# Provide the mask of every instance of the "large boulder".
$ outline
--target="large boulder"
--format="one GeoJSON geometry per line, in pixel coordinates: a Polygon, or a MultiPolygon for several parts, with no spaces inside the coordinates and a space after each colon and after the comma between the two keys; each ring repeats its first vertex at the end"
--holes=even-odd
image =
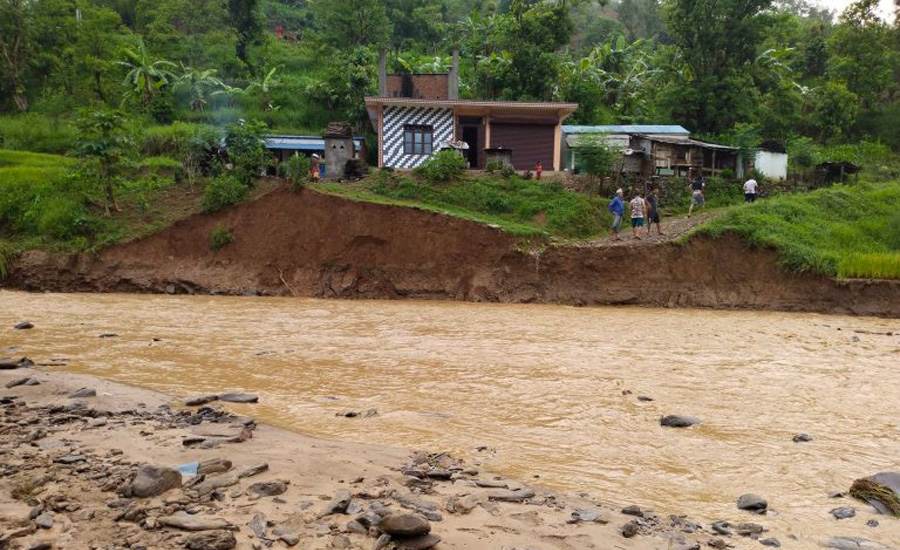
{"type": "Polygon", "coordinates": [[[394,514],[386,517],[381,520],[378,527],[381,531],[392,536],[403,537],[416,537],[428,534],[431,529],[430,523],[424,518],[418,515],[412,514],[394,514]]]}
{"type": "Polygon", "coordinates": [[[257,403],[259,399],[257,395],[253,394],[237,393],[226,393],[218,396],[218,399],[225,402],[240,403],[257,403]]]}
{"type": "Polygon", "coordinates": [[[882,472],[871,476],[854,481],[849,491],[851,496],[866,502],[873,506],[880,514],[900,516],[900,472],[882,472]]]}
{"type": "Polygon", "coordinates": [[[180,487],[182,483],[182,478],[181,473],[174,469],[163,466],[149,465],[150,464],[141,466],[131,485],[131,489],[132,495],[138,498],[151,498],[162,494],[174,488],[180,487]]]}

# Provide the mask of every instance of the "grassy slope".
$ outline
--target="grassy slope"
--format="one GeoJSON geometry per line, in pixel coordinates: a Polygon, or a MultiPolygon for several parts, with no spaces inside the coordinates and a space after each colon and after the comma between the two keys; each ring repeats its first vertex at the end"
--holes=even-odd
{"type": "Polygon", "coordinates": [[[758,202],[750,206],[729,209],[725,214],[693,233],[716,236],[729,232],[735,233],[754,246],[773,248],[779,252],[784,266],[793,271],[811,271],[841,278],[900,278],[900,180],[886,183],[840,186],[819,190],[806,194],[786,195],[758,202]]]}
{"type": "Polygon", "coordinates": [[[417,178],[380,171],[362,181],[351,184],[317,184],[311,187],[319,191],[342,196],[352,199],[411,207],[438,212],[497,226],[510,233],[522,237],[550,237],[560,240],[582,240],[604,233],[610,222],[605,199],[564,190],[556,183],[549,181],[539,182],[518,177],[482,176],[465,175],[460,181],[444,184],[430,184],[417,178]]]}

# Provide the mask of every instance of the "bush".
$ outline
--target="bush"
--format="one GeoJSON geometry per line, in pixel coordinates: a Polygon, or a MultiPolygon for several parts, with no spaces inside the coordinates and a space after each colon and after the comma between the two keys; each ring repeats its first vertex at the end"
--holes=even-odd
{"type": "Polygon", "coordinates": [[[466,168],[467,164],[466,159],[454,151],[441,151],[434,154],[423,164],[415,171],[432,183],[440,183],[449,182],[461,176],[466,168]]]}
{"type": "Polygon", "coordinates": [[[272,162],[272,156],[266,148],[263,136],[267,129],[265,123],[255,122],[246,122],[243,126],[236,124],[230,126],[225,137],[225,144],[227,148],[229,157],[232,161],[234,174],[241,183],[246,186],[252,186],[254,182],[266,169],[272,162]]]}
{"type": "Polygon", "coordinates": [[[199,148],[207,150],[218,149],[222,136],[222,132],[214,126],[177,122],[167,126],[157,126],[147,129],[140,144],[140,152],[147,156],[168,156],[183,162],[186,153],[193,148],[199,148]]]}
{"type": "Polygon", "coordinates": [[[232,174],[225,174],[209,181],[206,187],[203,205],[204,211],[209,212],[217,211],[228,206],[232,206],[242,201],[247,191],[247,186],[242,183],[239,179],[232,174]]]}
{"type": "Polygon", "coordinates": [[[291,183],[294,188],[298,190],[304,187],[309,177],[310,161],[305,155],[292,155],[284,164],[285,178],[291,183]]]}
{"type": "Polygon", "coordinates": [[[222,225],[218,225],[211,233],[211,246],[212,250],[217,251],[229,244],[233,241],[233,234],[229,229],[222,225]]]}

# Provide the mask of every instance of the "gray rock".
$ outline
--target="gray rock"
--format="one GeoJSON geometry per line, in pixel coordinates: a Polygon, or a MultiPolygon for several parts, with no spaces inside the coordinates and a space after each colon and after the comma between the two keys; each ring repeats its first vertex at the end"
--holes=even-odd
{"type": "Polygon", "coordinates": [[[831,548],[837,550],[895,550],[890,547],[859,537],[832,537],[823,545],[827,548],[831,548]]]}
{"type": "Polygon", "coordinates": [[[792,441],[795,443],[800,443],[811,442],[813,438],[811,435],[804,433],[800,433],[793,436],[792,441]]]}
{"type": "Polygon", "coordinates": [[[207,404],[211,402],[219,399],[219,395],[205,395],[196,397],[188,398],[184,400],[184,406],[201,406],[207,404]]]}
{"type": "Polygon", "coordinates": [[[266,534],[267,522],[265,517],[262,513],[258,513],[253,516],[248,525],[253,533],[259,538],[266,538],[266,534]]]}
{"type": "Polygon", "coordinates": [[[851,507],[839,507],[831,510],[830,512],[835,518],[839,520],[844,519],[848,519],[856,516],[856,512],[855,508],[851,507]]]}
{"type": "Polygon", "coordinates": [[[507,489],[508,485],[506,482],[490,480],[485,480],[477,479],[473,481],[477,487],[488,488],[507,489]]]}
{"type": "Polygon", "coordinates": [[[760,496],[752,493],[741,495],[737,502],[737,507],[742,510],[746,510],[758,514],[763,514],[766,512],[768,505],[767,501],[760,496]]]}
{"type": "Polygon", "coordinates": [[[356,534],[366,535],[368,532],[367,528],[360,522],[356,520],[351,520],[346,524],[345,531],[356,534]]]}
{"type": "Polygon", "coordinates": [[[29,547],[28,550],[52,550],[53,546],[53,543],[46,541],[44,541],[29,547]]]}
{"type": "Polygon", "coordinates": [[[346,513],[348,507],[351,501],[351,495],[349,491],[343,490],[335,492],[335,495],[330,502],[319,516],[320,518],[328,515],[340,513],[341,514],[346,513]]]}
{"type": "Polygon", "coordinates": [[[295,533],[290,532],[286,532],[279,535],[279,540],[285,543],[288,547],[292,547],[297,545],[300,541],[300,537],[295,533]]]}
{"type": "Polygon", "coordinates": [[[647,402],[653,402],[655,398],[648,396],[644,395],[641,395],[637,396],[638,401],[647,402]]]}
{"type": "Polygon", "coordinates": [[[43,529],[51,529],[53,526],[53,519],[50,514],[45,512],[37,516],[34,520],[37,526],[43,529]]]}
{"type": "Polygon", "coordinates": [[[243,478],[252,477],[268,470],[269,467],[267,463],[258,463],[246,467],[241,469],[238,473],[238,478],[243,478]]]}
{"type": "Polygon", "coordinates": [[[270,481],[254,483],[248,487],[248,492],[262,497],[274,496],[282,494],[286,492],[289,481],[281,480],[274,480],[270,481]]]}
{"type": "Polygon", "coordinates": [[[118,334],[112,333],[104,333],[99,335],[98,334],[98,338],[105,339],[118,337],[118,334]]]}
{"type": "Polygon", "coordinates": [[[762,525],[754,523],[743,523],[735,526],[735,530],[738,535],[743,536],[748,536],[761,534],[765,529],[762,525]]]}
{"type": "Polygon", "coordinates": [[[598,509],[586,509],[576,508],[572,513],[570,519],[566,522],[570,524],[585,523],[592,523],[605,524],[609,523],[609,519],[605,513],[598,509]]]}
{"type": "Polygon", "coordinates": [[[391,536],[387,534],[381,534],[375,542],[373,546],[373,550],[381,550],[387,547],[391,544],[392,540],[391,536]]]}
{"type": "Polygon", "coordinates": [[[220,475],[208,477],[199,482],[194,488],[201,496],[206,495],[220,489],[222,489],[236,485],[238,482],[238,478],[233,475],[220,475]]]}
{"type": "Polygon", "coordinates": [[[229,460],[221,458],[215,458],[200,462],[197,471],[197,475],[207,475],[226,472],[232,468],[232,462],[229,460]]]}
{"type": "Polygon", "coordinates": [[[878,520],[872,519],[866,522],[867,527],[875,528],[879,526],[880,524],[878,520]]]}
{"type": "Polygon", "coordinates": [[[441,540],[439,536],[432,534],[427,534],[421,536],[397,540],[396,542],[398,550],[426,550],[433,547],[438,544],[441,540]]]}
{"type": "Polygon", "coordinates": [[[345,549],[351,546],[350,538],[345,535],[337,535],[332,541],[332,547],[340,549],[345,549]]]}
{"type": "Polygon", "coordinates": [[[488,499],[493,501],[514,502],[519,502],[535,497],[535,491],[529,488],[522,488],[515,490],[509,490],[493,491],[488,493],[488,499]]]}
{"type": "Polygon", "coordinates": [[[10,381],[4,386],[9,389],[20,386],[35,386],[41,383],[36,379],[31,377],[27,377],[10,381]]]}
{"type": "Polygon", "coordinates": [[[660,421],[661,426],[676,428],[684,428],[700,424],[701,423],[700,419],[692,416],[673,415],[669,415],[662,418],[660,421]]]}
{"type": "Polygon", "coordinates": [[[73,393],[68,397],[73,398],[87,398],[96,397],[96,390],[88,388],[80,388],[73,393]]]}
{"type": "Polygon", "coordinates": [[[230,550],[236,547],[236,540],[234,535],[231,531],[225,530],[211,530],[190,535],[184,540],[185,547],[189,550],[230,550]]]}
{"type": "Polygon", "coordinates": [[[761,539],[759,543],[765,546],[778,548],[782,546],[780,542],[777,538],[770,537],[770,538],[761,539]]]}
{"type": "Polygon", "coordinates": [[[733,532],[729,529],[730,525],[727,521],[716,521],[711,524],[711,527],[715,533],[726,536],[731,536],[733,532]]]}
{"type": "Polygon", "coordinates": [[[34,327],[33,323],[29,322],[20,322],[14,326],[14,329],[19,330],[26,330],[34,328],[34,327]]]}
{"type": "Polygon", "coordinates": [[[427,534],[431,531],[431,525],[426,519],[418,515],[412,514],[394,514],[383,518],[379,523],[378,527],[383,532],[392,536],[403,537],[415,537],[427,534]]]}
{"type": "Polygon", "coordinates": [[[158,518],[160,525],[171,527],[187,531],[208,531],[230,529],[235,528],[227,521],[220,518],[204,518],[189,514],[183,511],[179,511],[171,515],[158,518]]]}
{"type": "Polygon", "coordinates": [[[633,521],[631,521],[622,526],[621,531],[622,536],[626,538],[631,538],[635,536],[639,533],[639,528],[638,524],[633,521]]]}
{"type": "Polygon", "coordinates": [[[86,461],[86,457],[78,455],[68,454],[54,459],[54,462],[59,464],[70,465],[86,461]]]}
{"type": "Polygon", "coordinates": [[[146,464],[140,467],[137,474],[131,484],[131,491],[134,496],[140,498],[148,498],[160,495],[174,488],[180,487],[182,483],[182,478],[181,473],[174,469],[163,466],[159,466],[146,464]]]}
{"type": "Polygon", "coordinates": [[[900,515],[900,472],[893,472],[889,471],[879,473],[872,476],[854,481],[850,491],[850,495],[865,501],[874,507],[880,514],[889,515],[900,515]],[[880,499],[876,493],[881,493],[886,496],[880,499]],[[888,498],[889,493],[893,492],[893,499],[888,498]]]}
{"type": "Polygon", "coordinates": [[[257,395],[253,394],[235,393],[226,393],[218,396],[219,400],[227,402],[238,403],[257,403],[259,399],[257,395]]]}
{"type": "Polygon", "coordinates": [[[623,514],[638,517],[644,517],[644,512],[638,506],[634,505],[630,505],[622,509],[621,512],[623,514]]]}
{"type": "Polygon", "coordinates": [[[21,368],[25,368],[34,366],[34,362],[26,357],[22,357],[18,359],[8,358],[10,357],[0,358],[0,370],[13,370],[21,368]]]}

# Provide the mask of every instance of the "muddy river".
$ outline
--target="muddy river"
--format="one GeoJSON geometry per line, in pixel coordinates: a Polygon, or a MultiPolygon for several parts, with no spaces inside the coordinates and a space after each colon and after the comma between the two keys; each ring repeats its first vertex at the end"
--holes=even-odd
{"type": "Polygon", "coordinates": [[[88,373],[181,396],[230,391],[259,393],[261,403],[242,409],[262,420],[317,436],[458,453],[502,473],[545,486],[589,494],[603,502],[647,506],[664,513],[686,513],[696,520],[752,520],[734,507],[738,495],[750,491],[766,496],[775,512],[763,520],[783,533],[863,536],[886,543],[900,541],[900,521],[881,517],[877,529],[865,525],[874,516],[858,502],[828,498],[828,492],[847,489],[854,478],[888,469],[900,469],[900,321],[805,314],[628,308],[586,308],[434,302],[324,301],[278,298],[258,298],[0,293],[0,327],[30,319],[37,327],[30,331],[0,330],[0,354],[25,354],[38,361],[69,359],[65,370],[88,373]],[[684,430],[661,428],[658,419],[667,413],[701,417],[701,426],[684,430]],[[844,504],[858,507],[857,517],[837,522],[828,511],[844,504]],[[376,417],[349,419],[335,414],[377,408],[376,417]],[[791,438],[803,431],[814,441],[798,445],[791,438]]]}

